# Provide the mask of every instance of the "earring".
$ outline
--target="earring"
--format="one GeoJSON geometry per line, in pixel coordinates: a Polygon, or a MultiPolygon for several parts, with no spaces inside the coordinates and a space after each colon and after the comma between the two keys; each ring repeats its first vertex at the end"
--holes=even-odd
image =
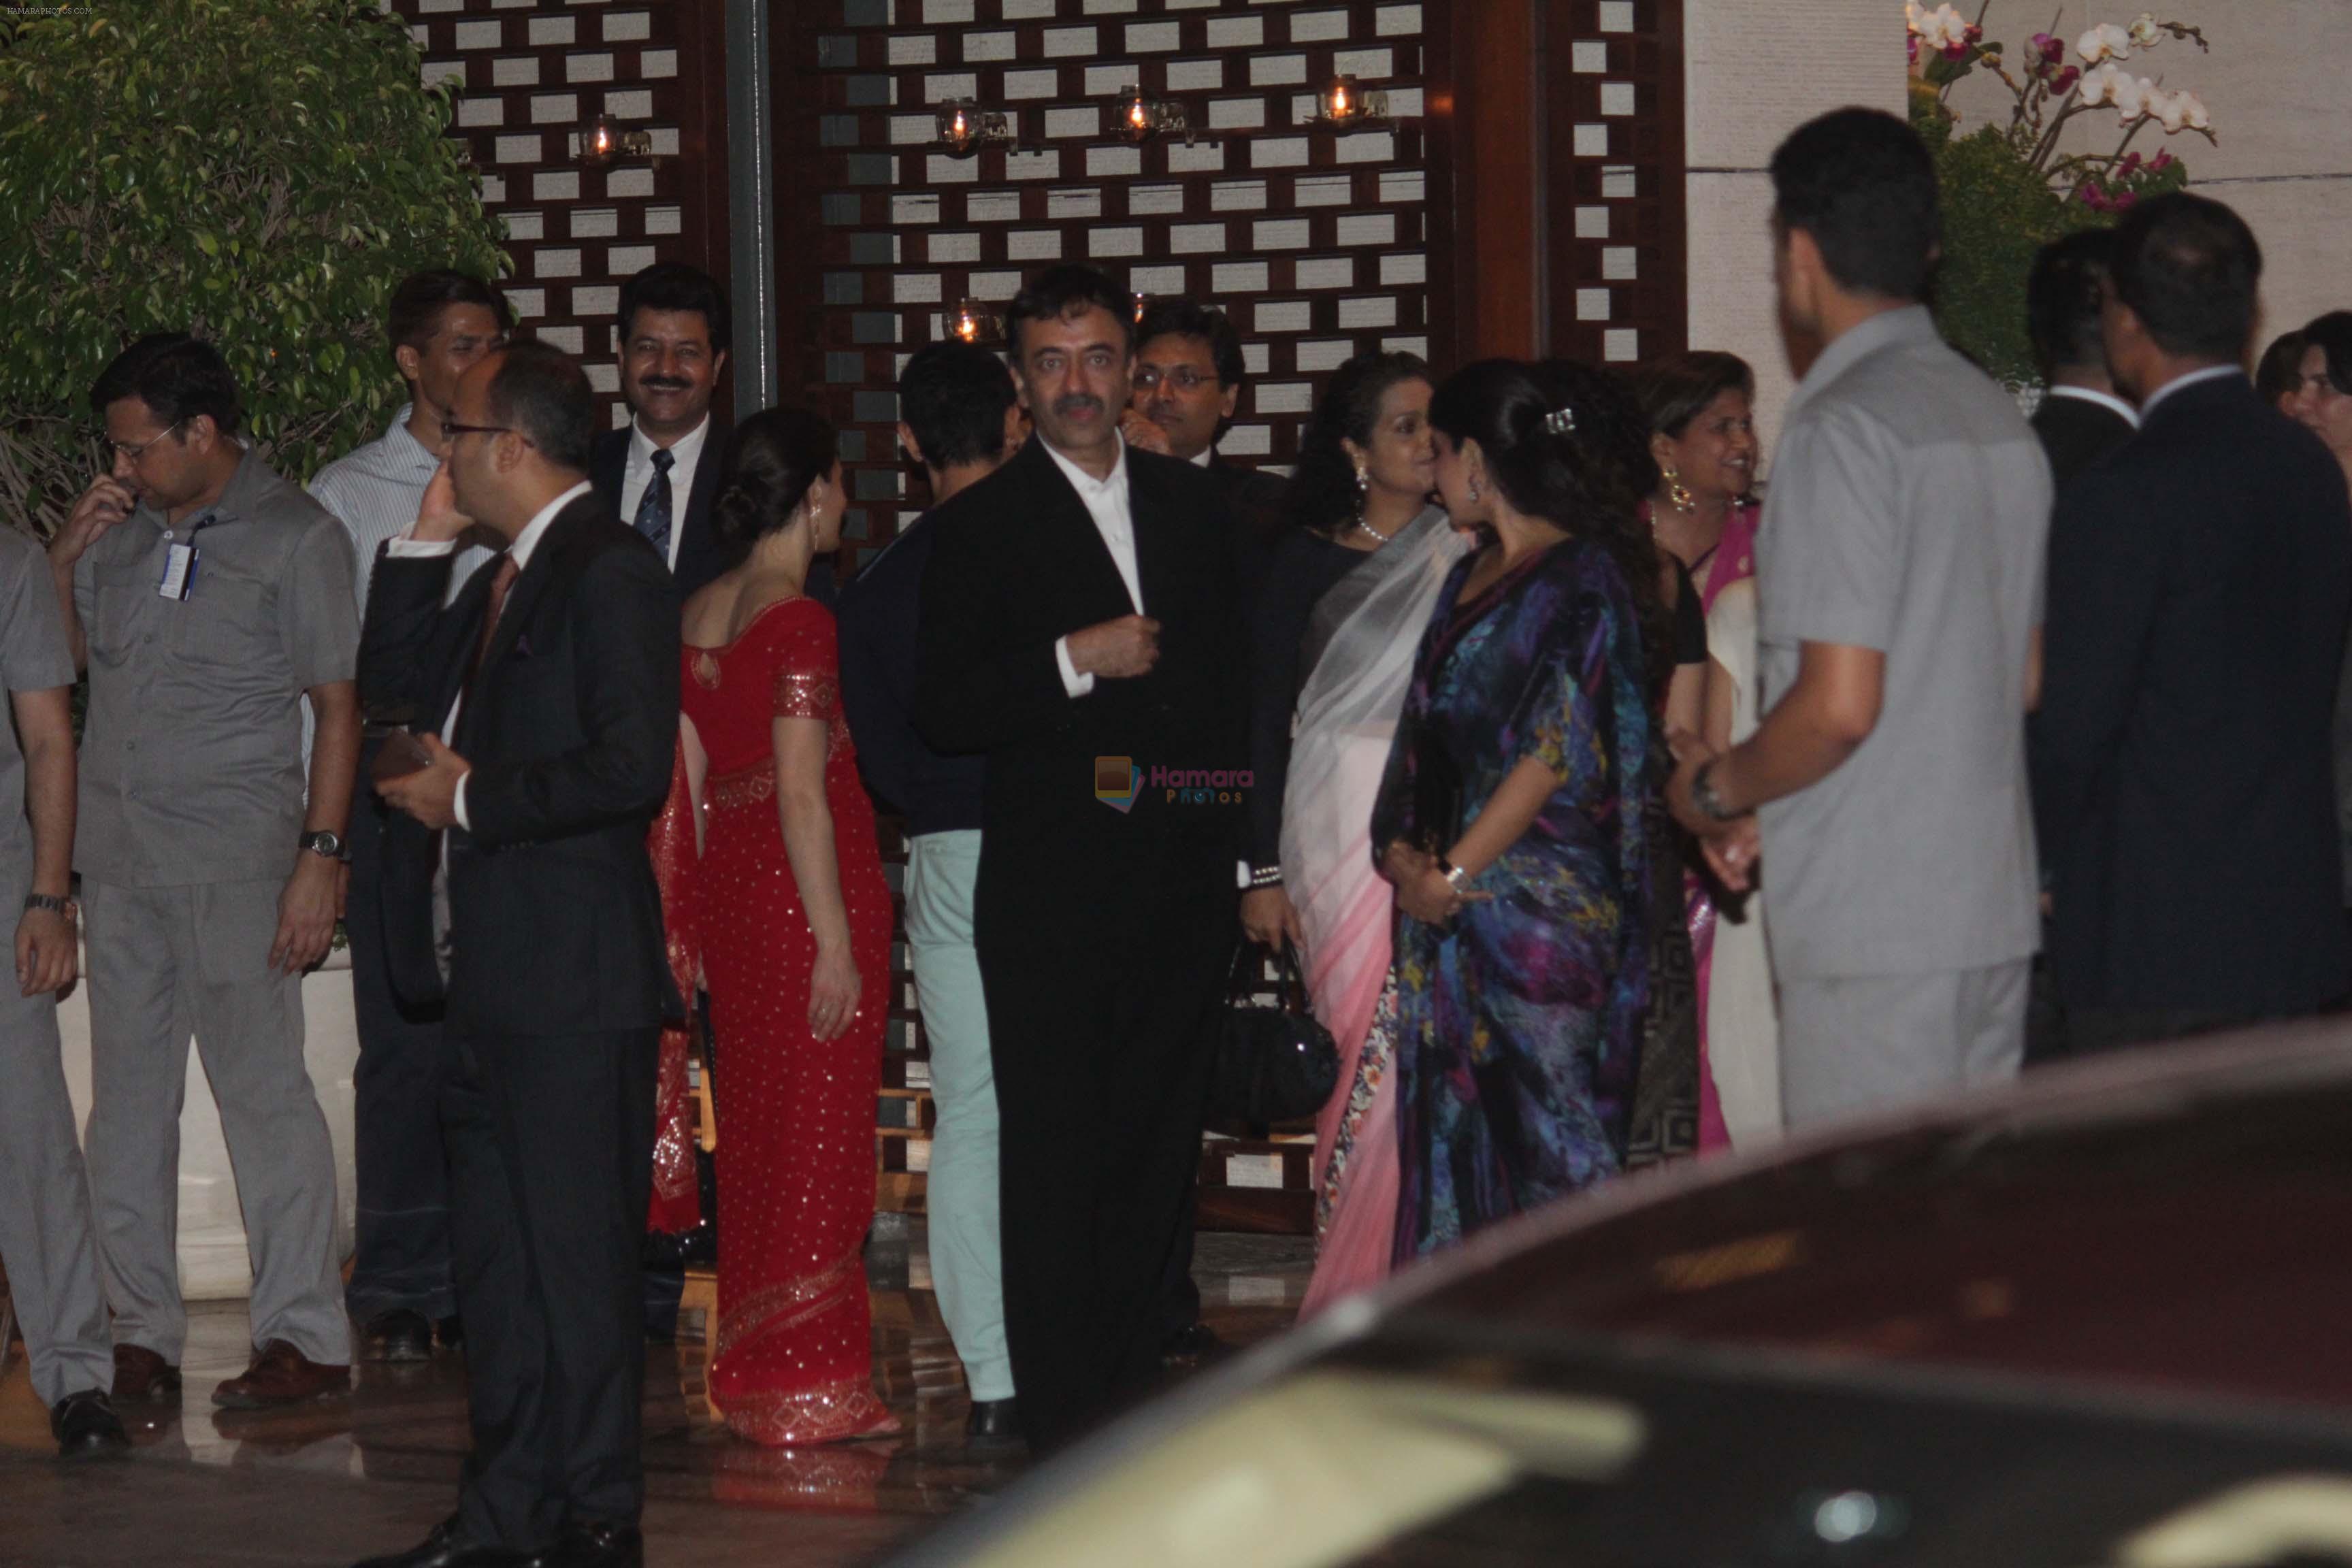
{"type": "Polygon", "coordinates": [[[1696,500],[1693,492],[1681,483],[1676,468],[1669,466],[1664,469],[1662,477],[1667,486],[1669,500],[1677,511],[1686,514],[1694,513],[1696,510],[1696,500]]]}
{"type": "Polygon", "coordinates": [[[1475,504],[1482,499],[1480,489],[1474,476],[1467,480],[1467,495],[1470,501],[1475,504]]]}
{"type": "Polygon", "coordinates": [[[1369,485],[1369,471],[1366,466],[1360,464],[1355,468],[1357,518],[1361,519],[1368,498],[1369,485]]]}

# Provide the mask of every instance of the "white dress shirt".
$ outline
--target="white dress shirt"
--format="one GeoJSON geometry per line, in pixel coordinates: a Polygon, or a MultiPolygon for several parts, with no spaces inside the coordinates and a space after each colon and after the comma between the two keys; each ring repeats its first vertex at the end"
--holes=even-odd
{"type": "MultiPolygon", "coordinates": [[[[506,552],[520,573],[526,568],[538,542],[558,514],[571,502],[593,489],[587,481],[582,481],[561,494],[537,512],[506,552]]],[[[412,534],[392,541],[387,548],[390,557],[409,559],[430,558],[450,554],[457,549],[455,541],[426,542],[415,540],[412,534]]],[[[452,810],[458,825],[470,831],[466,786],[469,773],[457,781],[452,810]]],[[[452,742],[464,700],[462,688],[441,726],[444,743],[452,742]]]]}
{"type": "MultiPolygon", "coordinates": [[[[672,502],[672,524],[667,543],[667,565],[675,573],[688,504],[711,423],[708,414],[700,424],[668,447],[674,461],[669,475],[672,502]]],[[[620,498],[619,516],[622,522],[635,528],[637,509],[655,474],[653,458],[657,444],[634,421],[620,498]]]]}
{"type": "Polygon", "coordinates": [[[2231,364],[2210,366],[2183,374],[2159,388],[2147,398],[2139,410],[2139,421],[2143,423],[2150,416],[2160,402],[2177,392],[2200,383],[2232,376],[2242,377],[2245,374],[2240,366],[2231,364]]]}
{"type": "MultiPolygon", "coordinates": [[[[1069,480],[1088,512],[1126,586],[1136,614],[1144,613],[1125,459],[1126,447],[1121,437],[1113,468],[1107,478],[1098,479],[1073,463],[1046,441],[1045,450],[1069,480]]],[[[1067,636],[1055,640],[1055,655],[1066,693],[1074,699],[1088,694],[1094,688],[1094,675],[1077,671],[1069,655],[1067,636]]]]}
{"type": "Polygon", "coordinates": [[[2050,387],[2046,395],[2052,398],[2065,398],[2090,403],[2116,413],[2136,429],[2140,424],[2140,412],[2122,398],[2095,389],[2066,385],[2050,387]]]}

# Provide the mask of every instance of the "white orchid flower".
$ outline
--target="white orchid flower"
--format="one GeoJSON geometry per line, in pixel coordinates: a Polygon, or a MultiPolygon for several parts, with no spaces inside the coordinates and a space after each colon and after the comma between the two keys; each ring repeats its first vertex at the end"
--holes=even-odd
{"type": "Polygon", "coordinates": [[[2147,95],[2145,111],[2161,123],[2168,133],[2179,132],[2186,125],[2186,109],[2179,97],[2155,88],[2147,95]]]}
{"type": "Polygon", "coordinates": [[[2082,75],[2077,89],[2079,102],[2084,107],[2095,107],[2110,100],[2113,97],[2121,76],[2112,64],[2105,64],[2082,75]]]}
{"type": "Polygon", "coordinates": [[[1915,35],[1921,33],[1925,24],[1926,13],[1917,0],[1906,0],[1906,10],[1908,30],[1915,35]]]}
{"type": "Polygon", "coordinates": [[[2106,59],[2126,58],[2130,52],[2131,37],[2125,29],[2113,24],[2102,24],[2083,35],[2077,45],[2078,53],[2086,64],[2095,65],[2106,59]]]}
{"type": "Polygon", "coordinates": [[[2117,109],[2122,121],[2126,124],[2147,113],[2151,112],[2151,99],[2162,96],[2154,83],[2147,79],[2136,77],[2127,72],[2118,72],[2110,91],[2110,99],[2117,109]]]}
{"type": "Polygon", "coordinates": [[[1940,50],[1964,41],[1969,24],[1950,4],[1943,4],[1932,12],[1920,11],[1911,26],[1925,47],[1940,50]]]}
{"type": "MultiPolygon", "coordinates": [[[[2183,123],[2187,128],[2201,132],[2210,130],[2210,110],[2193,92],[2184,89],[2173,96],[2173,103],[2179,110],[2183,123]]],[[[2166,122],[2168,131],[2179,129],[2168,119],[2166,122]]]]}
{"type": "Polygon", "coordinates": [[[2129,26],[2127,36],[2131,43],[2143,49],[2153,47],[2159,40],[2161,33],[2158,21],[2151,13],[2143,13],[2129,26]]]}

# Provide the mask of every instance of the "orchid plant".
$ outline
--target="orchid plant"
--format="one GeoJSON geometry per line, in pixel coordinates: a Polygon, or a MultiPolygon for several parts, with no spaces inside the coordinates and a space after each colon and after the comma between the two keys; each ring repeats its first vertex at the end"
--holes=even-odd
{"type": "Polygon", "coordinates": [[[1931,9],[1909,0],[1906,8],[1915,120],[1927,114],[1949,125],[1958,119],[1948,101],[1952,87],[1979,68],[1998,76],[2015,100],[2010,123],[2001,133],[2015,154],[2057,195],[2105,214],[2124,210],[2146,195],[2186,184],[2186,165],[2167,148],[2149,156],[2132,149],[2132,142],[2153,125],[2168,136],[2189,132],[2214,141],[2209,110],[2192,90],[2168,90],[2160,79],[2139,76],[2126,64],[2170,39],[2210,49],[2200,28],[2144,13],[2126,26],[2105,22],[2090,27],[2069,46],[2053,19],[2051,31],[2034,34],[2013,61],[2000,44],[1986,40],[1982,26],[1990,0],[1986,0],[1971,22],[1948,3],[1931,9]],[[2121,137],[2111,152],[2060,153],[2061,131],[2070,121],[2105,107],[2114,110],[2121,137]]]}

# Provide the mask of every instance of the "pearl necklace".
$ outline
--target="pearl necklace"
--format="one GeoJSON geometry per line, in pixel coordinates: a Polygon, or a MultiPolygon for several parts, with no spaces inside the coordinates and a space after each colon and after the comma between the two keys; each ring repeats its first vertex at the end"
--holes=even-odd
{"type": "Polygon", "coordinates": [[[1356,529],[1371,537],[1381,544],[1389,542],[1395,536],[1391,534],[1384,534],[1370,526],[1360,513],[1354,523],[1356,529]]]}

